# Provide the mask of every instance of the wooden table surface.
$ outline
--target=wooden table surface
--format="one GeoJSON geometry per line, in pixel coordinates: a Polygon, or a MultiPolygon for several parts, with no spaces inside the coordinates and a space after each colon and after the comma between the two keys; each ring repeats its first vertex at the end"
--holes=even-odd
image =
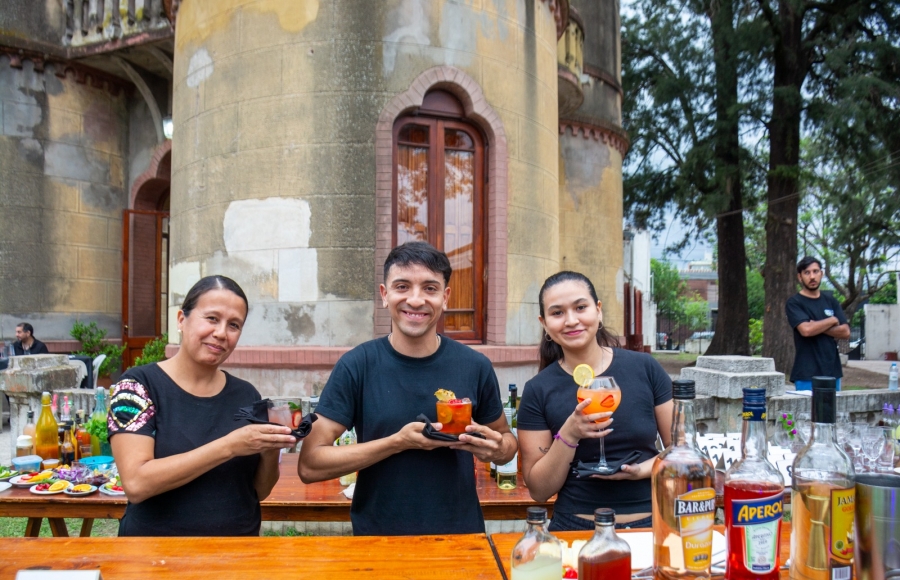
{"type": "MultiPolygon", "coordinates": [[[[298,454],[285,454],[282,460],[279,480],[269,497],[261,503],[263,521],[350,521],[350,502],[341,492],[344,488],[337,479],[308,485],[301,482],[297,473],[298,454]]],[[[71,497],[61,494],[46,496],[32,494],[27,488],[13,488],[0,493],[0,517],[50,518],[51,522],[60,518],[99,518],[120,519],[124,513],[126,501],[123,496],[109,496],[98,492],[84,497],[71,497]]],[[[524,519],[527,506],[545,506],[552,512],[552,499],[546,503],[539,504],[531,499],[527,489],[521,484],[514,490],[500,490],[489,476],[488,472],[479,463],[477,471],[476,485],[485,520],[524,519]]]]}
{"type": "MultiPolygon", "coordinates": [[[[510,561],[513,548],[516,542],[520,539],[522,534],[512,533],[496,533],[489,536],[507,577],[510,577],[510,561]]],[[[791,530],[790,523],[783,523],[780,546],[780,565],[784,565],[790,557],[790,538],[791,530]]],[[[593,536],[593,531],[579,531],[575,532],[554,532],[553,535],[571,545],[574,540],[588,540],[593,536]]],[[[635,532],[652,532],[652,528],[640,528],[629,530],[617,530],[617,534],[623,534],[635,532]]],[[[780,576],[782,580],[789,580],[789,570],[782,570],[780,576]]],[[[715,526],[714,529],[725,535],[725,526],[715,526]]]]}
{"type": "Polygon", "coordinates": [[[464,570],[465,580],[502,580],[501,572],[489,542],[484,534],[471,535],[398,537],[320,537],[224,538],[18,538],[4,539],[0,561],[0,580],[13,580],[18,570],[35,567],[58,569],[100,569],[104,580],[129,579],[188,580],[264,578],[268,580],[311,578],[327,580],[362,579],[381,580],[398,578],[459,579],[464,570]]]}

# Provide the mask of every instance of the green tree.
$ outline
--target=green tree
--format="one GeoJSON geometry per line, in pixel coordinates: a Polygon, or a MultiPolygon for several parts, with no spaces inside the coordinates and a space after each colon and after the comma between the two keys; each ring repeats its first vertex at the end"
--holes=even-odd
{"type": "Polygon", "coordinates": [[[748,267],[747,274],[748,314],[750,319],[762,320],[765,312],[765,301],[764,280],[761,273],[757,270],[749,269],[748,267]]]}
{"type": "Polygon", "coordinates": [[[651,270],[653,278],[653,283],[651,296],[653,301],[657,306],[657,315],[677,322],[683,317],[684,307],[684,301],[683,297],[687,290],[687,286],[682,279],[677,269],[674,265],[651,258],[651,270]]]}
{"type": "Polygon", "coordinates": [[[81,343],[81,349],[74,354],[89,356],[94,359],[101,354],[105,354],[106,358],[101,364],[98,371],[98,377],[107,377],[121,368],[123,354],[126,347],[118,347],[105,340],[107,330],[99,328],[96,322],[91,322],[87,325],[77,320],[70,332],[70,336],[81,343]]]}

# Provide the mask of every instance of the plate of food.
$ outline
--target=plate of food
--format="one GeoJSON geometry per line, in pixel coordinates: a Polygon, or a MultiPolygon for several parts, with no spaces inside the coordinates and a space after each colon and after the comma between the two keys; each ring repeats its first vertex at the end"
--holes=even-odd
{"type": "Polygon", "coordinates": [[[12,477],[9,481],[13,486],[23,488],[29,488],[40,483],[55,483],[56,480],[52,471],[48,470],[43,472],[37,472],[22,474],[18,476],[12,477]]]}
{"type": "Polygon", "coordinates": [[[108,495],[117,496],[126,495],[122,486],[120,478],[116,476],[111,479],[111,480],[104,484],[99,487],[100,492],[108,495]]]}
{"type": "Polygon", "coordinates": [[[4,482],[20,474],[18,471],[11,467],[4,466],[0,466],[0,482],[4,482]]]}
{"type": "Polygon", "coordinates": [[[69,487],[63,491],[67,495],[77,497],[89,495],[97,491],[98,487],[93,485],[87,484],[80,484],[69,487]]]}
{"type": "Polygon", "coordinates": [[[54,483],[40,483],[30,488],[31,493],[39,495],[51,495],[61,493],[63,492],[71,486],[70,482],[64,481],[58,481],[54,483]]]}
{"type": "Polygon", "coordinates": [[[6,482],[0,482],[0,494],[13,486],[10,483],[6,482]]]}

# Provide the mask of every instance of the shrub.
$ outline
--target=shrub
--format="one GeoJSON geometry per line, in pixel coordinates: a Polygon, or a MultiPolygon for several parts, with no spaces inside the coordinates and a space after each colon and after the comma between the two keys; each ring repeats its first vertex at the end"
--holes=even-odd
{"type": "Polygon", "coordinates": [[[166,359],[165,350],[168,343],[168,335],[164,333],[161,337],[157,337],[145,344],[141,354],[135,359],[134,364],[130,368],[162,361],[166,359]]]}
{"type": "Polygon", "coordinates": [[[751,353],[753,355],[761,355],[763,347],[763,320],[757,319],[749,319],[749,337],[751,353]]]}
{"type": "Polygon", "coordinates": [[[86,325],[77,320],[70,332],[70,336],[81,343],[81,349],[76,354],[87,356],[94,358],[105,353],[107,357],[100,366],[97,377],[108,377],[121,368],[122,358],[125,348],[124,346],[118,347],[105,341],[107,330],[99,328],[95,322],[86,325]]]}

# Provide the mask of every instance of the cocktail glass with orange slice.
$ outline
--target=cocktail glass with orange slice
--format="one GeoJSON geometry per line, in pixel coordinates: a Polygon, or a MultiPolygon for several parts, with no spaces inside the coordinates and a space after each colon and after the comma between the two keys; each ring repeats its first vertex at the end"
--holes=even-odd
{"type": "Polygon", "coordinates": [[[437,419],[442,425],[441,433],[458,435],[466,432],[465,427],[471,424],[472,412],[472,404],[470,399],[466,398],[460,399],[451,391],[441,389],[434,393],[438,400],[436,403],[437,419]]]}
{"type": "MultiPolygon", "coordinates": [[[[586,415],[607,412],[614,412],[620,404],[621,398],[621,391],[614,378],[605,376],[595,377],[591,367],[584,364],[574,368],[573,377],[578,385],[577,396],[578,404],[589,398],[591,402],[582,412],[586,415]]],[[[606,461],[604,438],[599,438],[600,456],[597,465],[593,469],[598,475],[610,475],[615,473],[615,469],[611,468],[606,461]]]]}

